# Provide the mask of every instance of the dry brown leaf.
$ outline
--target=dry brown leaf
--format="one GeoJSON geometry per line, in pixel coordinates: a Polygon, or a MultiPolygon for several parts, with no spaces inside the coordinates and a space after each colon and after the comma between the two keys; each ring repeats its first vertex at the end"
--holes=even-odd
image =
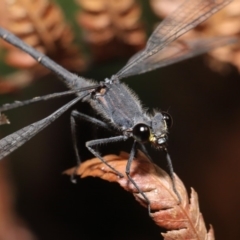
{"type": "MultiPolygon", "coordinates": [[[[209,19],[199,25],[194,29],[183,35],[181,39],[189,40],[189,39],[205,37],[228,36],[232,36],[240,38],[240,0],[236,0],[231,3],[215,14],[209,19]]],[[[207,58],[207,61],[212,69],[217,71],[222,72],[228,71],[229,66],[225,63],[230,63],[236,66],[240,72],[240,43],[232,45],[226,46],[214,50],[209,53],[210,57],[207,58]]],[[[158,17],[164,18],[177,8],[185,0],[151,0],[150,2],[153,10],[158,17]]]]}
{"type": "MultiPolygon", "coordinates": [[[[82,57],[78,48],[73,42],[74,35],[70,27],[66,22],[60,7],[51,1],[47,0],[38,0],[34,1],[28,0],[20,0],[14,1],[2,0],[0,6],[1,8],[0,25],[4,27],[30,45],[39,51],[42,52],[66,68],[75,71],[79,71],[84,69],[85,62],[82,57]]],[[[40,77],[48,73],[46,70],[31,57],[27,54],[7,43],[1,40],[1,46],[7,49],[5,56],[5,62],[11,66],[23,69],[25,68],[32,71],[31,75],[40,77]]],[[[8,84],[13,86],[14,80],[8,84]]],[[[18,85],[14,86],[17,90],[18,85]]],[[[31,79],[32,82],[35,79],[31,79]]]]}
{"type": "MultiPolygon", "coordinates": [[[[62,12],[58,5],[48,0],[35,0],[37,1],[26,0],[10,1],[4,0],[5,4],[5,13],[0,19],[1,24],[10,31],[32,46],[36,49],[48,55],[52,58],[58,60],[58,62],[65,61],[65,57],[69,62],[67,68],[77,69],[81,69],[83,65],[83,62],[79,54],[77,47],[73,43],[73,33],[67,23],[66,23],[62,12]]],[[[30,67],[36,64],[35,60],[30,61],[30,57],[25,53],[24,53],[12,46],[3,42],[4,46],[8,46],[9,52],[6,58],[10,65],[15,65],[18,67],[24,67],[22,61],[25,62],[25,67],[30,67]],[[18,61],[23,58],[27,58],[27,60],[18,61]]]]}
{"type": "Polygon", "coordinates": [[[77,21],[81,27],[85,30],[85,37],[91,48],[95,57],[95,61],[98,61],[121,56],[131,55],[145,46],[146,35],[142,25],[140,22],[141,8],[139,4],[134,0],[122,0],[118,1],[112,0],[76,0],[81,9],[77,16],[77,21]]]}
{"type": "Polygon", "coordinates": [[[9,124],[10,124],[10,122],[6,116],[7,115],[5,115],[0,112],[0,125],[9,124]]]}
{"type": "MultiPolygon", "coordinates": [[[[190,200],[189,200],[187,192],[181,180],[175,175],[177,190],[181,197],[181,203],[180,205],[177,197],[172,188],[172,180],[168,174],[148,159],[142,152],[138,152],[137,156],[134,160],[131,166],[131,176],[139,187],[145,194],[151,203],[151,217],[157,225],[168,230],[166,233],[162,233],[165,240],[184,240],[188,239],[205,240],[210,240],[214,239],[214,233],[212,228],[210,225],[210,230],[207,232],[205,224],[202,215],[199,210],[198,199],[197,193],[192,188],[190,200]]],[[[125,173],[125,170],[129,154],[122,152],[119,156],[115,155],[107,155],[104,158],[111,166],[124,175],[124,177],[120,178],[109,168],[98,159],[94,158],[81,164],[79,168],[72,168],[63,173],[71,175],[74,174],[76,169],[76,174],[83,178],[91,176],[94,177],[98,177],[111,182],[117,182],[127,191],[131,192],[137,201],[145,207],[147,206],[141,194],[137,190],[129,181],[125,173]]]]}

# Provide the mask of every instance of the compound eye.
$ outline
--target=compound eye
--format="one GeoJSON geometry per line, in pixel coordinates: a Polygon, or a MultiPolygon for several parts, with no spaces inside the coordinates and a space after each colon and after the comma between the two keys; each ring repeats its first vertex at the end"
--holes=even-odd
{"type": "Polygon", "coordinates": [[[133,131],[133,137],[139,142],[145,142],[149,141],[150,134],[150,130],[148,126],[144,124],[136,124],[138,125],[134,126],[132,133],[133,131]]]}
{"type": "Polygon", "coordinates": [[[171,128],[173,124],[173,119],[172,118],[168,113],[164,112],[163,114],[162,112],[163,118],[166,122],[168,128],[171,128]]]}

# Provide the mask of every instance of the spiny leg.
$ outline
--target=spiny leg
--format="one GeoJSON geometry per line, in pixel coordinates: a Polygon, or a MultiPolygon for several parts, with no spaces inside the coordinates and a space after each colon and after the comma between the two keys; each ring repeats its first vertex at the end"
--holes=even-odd
{"type": "Polygon", "coordinates": [[[130,175],[130,170],[132,162],[136,152],[136,146],[137,142],[135,141],[134,141],[130,154],[127,164],[126,168],[126,172],[125,170],[127,176],[130,181],[138,191],[143,197],[145,200],[148,206],[148,212],[150,216],[151,213],[150,202],[146,195],[145,194],[138,186],[135,181],[134,181],[130,175]]]}
{"type": "Polygon", "coordinates": [[[164,150],[166,154],[167,163],[168,163],[170,178],[171,176],[173,190],[177,197],[179,201],[178,205],[179,204],[181,204],[181,197],[179,193],[176,188],[176,181],[175,179],[173,166],[170,156],[166,148],[164,150]]]}
{"type": "Polygon", "coordinates": [[[142,151],[147,157],[147,158],[153,162],[153,161],[149,154],[148,153],[148,152],[144,144],[142,143],[138,143],[142,151]]]}
{"type": "Polygon", "coordinates": [[[126,136],[118,136],[114,137],[108,138],[103,139],[93,140],[86,142],[86,146],[91,153],[96,157],[98,158],[105,164],[113,171],[118,174],[119,177],[124,177],[122,173],[121,173],[115,169],[102,158],[100,154],[95,150],[92,147],[97,145],[111,143],[120,141],[124,141],[128,139],[127,138],[126,136]]]}
{"type": "Polygon", "coordinates": [[[74,118],[77,118],[83,120],[87,122],[93,123],[95,125],[106,129],[110,131],[112,130],[110,129],[109,125],[102,121],[98,119],[87,115],[79,112],[75,110],[73,110],[71,114],[74,118]]]}
{"type": "Polygon", "coordinates": [[[78,149],[78,145],[76,131],[76,122],[74,117],[72,113],[73,113],[72,111],[70,119],[71,128],[71,132],[73,144],[74,151],[77,162],[77,166],[74,168],[74,172],[71,175],[71,181],[72,183],[76,183],[76,179],[75,178],[77,170],[81,163],[80,155],[79,154],[78,149]]]}
{"type": "Polygon", "coordinates": [[[79,112],[75,110],[74,109],[71,113],[71,129],[73,145],[76,158],[77,162],[77,166],[76,166],[72,175],[71,176],[71,181],[74,183],[76,183],[76,179],[75,178],[77,169],[81,163],[81,159],[79,154],[78,147],[77,137],[76,130],[76,120],[74,119],[78,119],[86,121],[94,124],[100,127],[107,128],[105,129],[111,130],[107,124],[102,121],[79,112]]]}

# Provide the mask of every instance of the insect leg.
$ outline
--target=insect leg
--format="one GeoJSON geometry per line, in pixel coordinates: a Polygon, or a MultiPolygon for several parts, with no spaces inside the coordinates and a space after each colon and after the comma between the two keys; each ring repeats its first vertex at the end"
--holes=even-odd
{"type": "Polygon", "coordinates": [[[138,143],[142,151],[147,157],[149,159],[153,162],[153,161],[149,154],[148,153],[148,152],[144,144],[140,143],[138,143]]]}
{"type": "Polygon", "coordinates": [[[31,124],[11,134],[0,140],[0,160],[4,157],[8,155],[15,150],[21,146],[50,124],[54,121],[60,116],[77,102],[79,101],[86,96],[87,96],[88,93],[83,96],[80,96],[74,99],[60,108],[56,111],[47,117],[41,120],[31,124]]]}
{"type": "Polygon", "coordinates": [[[150,203],[149,199],[147,197],[144,193],[138,186],[135,182],[130,175],[130,170],[132,162],[136,152],[136,146],[137,142],[135,141],[134,141],[130,154],[127,164],[126,168],[126,172],[125,170],[127,176],[130,181],[138,191],[143,197],[145,200],[148,206],[148,211],[149,215],[151,214],[150,203]]]}
{"type": "Polygon", "coordinates": [[[128,140],[126,136],[117,136],[115,137],[114,137],[102,139],[93,140],[86,142],[86,146],[91,153],[96,157],[98,158],[111,169],[116,173],[117,173],[119,177],[123,177],[122,173],[119,172],[106,162],[97,151],[93,149],[93,145],[94,146],[102,144],[112,143],[115,142],[128,140]]]}
{"type": "Polygon", "coordinates": [[[110,131],[111,131],[111,130],[108,125],[109,124],[107,124],[104,122],[96,118],[88,116],[88,115],[81,113],[75,110],[74,111],[73,110],[71,114],[74,118],[78,118],[91,123],[95,124],[95,125],[106,129],[110,131]]]}
{"type": "Polygon", "coordinates": [[[69,95],[76,94],[79,92],[81,92],[98,88],[101,85],[94,85],[92,86],[86,87],[79,89],[62,92],[58,93],[48,94],[49,95],[35,97],[32,99],[27,100],[23,101],[17,101],[13,103],[9,104],[7,103],[0,107],[0,112],[6,111],[12,109],[19,107],[20,107],[37,102],[41,101],[45,101],[51,99],[59,97],[67,96],[69,95]]]}
{"type": "Polygon", "coordinates": [[[78,166],[81,164],[81,159],[79,154],[77,145],[78,145],[76,134],[76,123],[75,119],[80,119],[94,124],[100,127],[107,128],[105,129],[111,130],[107,124],[102,121],[79,112],[75,110],[74,109],[71,113],[71,120],[70,118],[71,124],[71,129],[73,145],[76,158],[77,162],[77,165],[72,175],[71,176],[71,181],[74,183],[76,183],[75,177],[78,166]]]}
{"type": "Polygon", "coordinates": [[[169,169],[169,173],[172,180],[172,184],[173,190],[177,197],[179,202],[180,205],[181,203],[181,197],[179,193],[176,188],[176,183],[174,173],[174,171],[171,159],[169,154],[166,148],[164,150],[166,154],[166,157],[169,169]]]}
{"type": "Polygon", "coordinates": [[[71,175],[71,181],[72,183],[76,183],[76,179],[75,178],[78,166],[82,163],[81,162],[80,155],[79,154],[77,144],[78,146],[77,142],[76,129],[76,125],[75,118],[73,114],[73,111],[72,111],[70,119],[71,128],[71,132],[73,144],[74,151],[76,158],[77,162],[77,166],[75,167],[74,171],[71,175]]]}

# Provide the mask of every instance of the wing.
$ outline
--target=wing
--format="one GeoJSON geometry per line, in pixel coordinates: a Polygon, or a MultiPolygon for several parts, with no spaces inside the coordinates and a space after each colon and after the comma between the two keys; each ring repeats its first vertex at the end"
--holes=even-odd
{"type": "MultiPolygon", "coordinates": [[[[144,73],[162,67],[184,60],[201,54],[209,51],[215,48],[239,41],[235,38],[231,37],[218,37],[216,38],[207,38],[187,40],[182,40],[176,41],[170,44],[165,48],[153,55],[149,57],[144,61],[139,62],[139,63],[125,73],[124,77],[144,73]]],[[[133,58],[138,57],[134,55],[133,58]]]]}
{"type": "Polygon", "coordinates": [[[1,27],[0,28],[0,38],[1,38],[5,41],[27,53],[31,56],[37,61],[44,66],[56,74],[68,87],[73,89],[76,85],[76,82],[83,81],[84,81],[84,78],[77,76],[77,75],[70,72],[52,60],[50,58],[39,52],[35,49],[24,42],[19,38],[10,32],[5,29],[1,27]]]}
{"type": "Polygon", "coordinates": [[[27,126],[11,134],[0,140],[0,160],[21,146],[33,137],[42,130],[49,125],[67,110],[73,105],[81,99],[83,97],[78,97],[76,98],[59,109],[52,114],[45,118],[41,120],[27,126]]]}
{"type": "MultiPolygon", "coordinates": [[[[145,49],[134,55],[128,62],[116,75],[120,79],[125,77],[142,73],[148,71],[152,70],[152,68],[144,69],[146,64],[149,66],[153,60],[151,59],[159,57],[152,57],[155,55],[160,55],[161,50],[185,33],[207,19],[208,18],[223,7],[233,0],[187,0],[168,17],[163,20],[158,26],[152,34],[149,39],[146,45],[145,49]]],[[[189,53],[184,57],[171,62],[172,63],[184,59],[188,57],[194,56],[201,53],[194,53],[190,54],[190,50],[189,53]]],[[[153,69],[164,65],[159,64],[158,66],[155,62],[155,66],[153,69]]],[[[207,50],[209,50],[209,47],[203,47],[207,50]]],[[[162,61],[161,56],[158,61],[162,61]]]]}

